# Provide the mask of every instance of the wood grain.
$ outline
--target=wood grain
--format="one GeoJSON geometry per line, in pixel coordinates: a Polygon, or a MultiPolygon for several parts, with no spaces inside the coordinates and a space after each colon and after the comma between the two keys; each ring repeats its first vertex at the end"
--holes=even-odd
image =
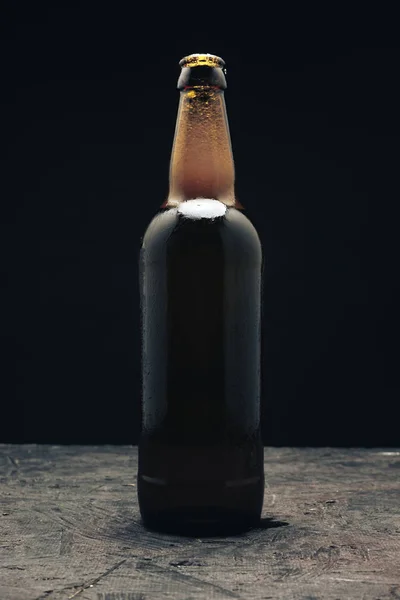
{"type": "Polygon", "coordinates": [[[347,600],[400,600],[400,451],[384,449],[310,449],[266,448],[265,453],[266,488],[263,518],[260,527],[240,536],[217,538],[188,538],[148,532],[141,525],[136,495],[137,449],[130,447],[67,447],[26,445],[22,446],[0,446],[0,600],[154,600],[170,598],[184,600],[236,598],[240,599],[347,600]]]}

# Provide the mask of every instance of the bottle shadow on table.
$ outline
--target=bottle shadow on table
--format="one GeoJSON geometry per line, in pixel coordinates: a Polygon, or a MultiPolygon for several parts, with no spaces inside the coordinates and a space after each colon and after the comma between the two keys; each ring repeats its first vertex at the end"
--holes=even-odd
{"type": "Polygon", "coordinates": [[[289,526],[289,523],[286,521],[282,521],[269,517],[265,517],[260,519],[260,523],[258,525],[255,529],[268,529],[289,526]]]}
{"type": "Polygon", "coordinates": [[[164,522],[158,526],[157,525],[151,526],[145,525],[140,519],[137,521],[132,521],[123,526],[119,524],[118,528],[113,528],[108,534],[117,541],[131,542],[136,546],[141,538],[150,536],[154,541],[155,537],[161,545],[170,545],[169,542],[175,541],[177,537],[182,540],[195,538],[207,540],[227,540],[231,539],[233,542],[238,539],[249,536],[258,531],[285,527],[291,525],[287,522],[268,517],[264,517],[251,526],[244,527],[240,524],[218,525],[200,523],[177,527],[176,522],[164,522]]]}

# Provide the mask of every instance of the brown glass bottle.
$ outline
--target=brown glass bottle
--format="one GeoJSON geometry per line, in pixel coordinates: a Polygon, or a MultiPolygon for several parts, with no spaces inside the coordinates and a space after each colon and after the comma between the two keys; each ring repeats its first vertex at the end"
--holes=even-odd
{"type": "Polygon", "coordinates": [[[224,100],[225,79],[222,58],[198,53],[181,60],[182,72],[178,82],[181,96],[170,168],[170,189],[168,199],[148,227],[144,236],[140,258],[140,280],[142,323],[142,401],[143,419],[139,451],[138,496],[143,522],[150,528],[195,534],[236,531],[255,525],[260,518],[264,489],[263,452],[260,431],[260,311],[262,253],[257,232],[234,198],[234,168],[224,100]]]}

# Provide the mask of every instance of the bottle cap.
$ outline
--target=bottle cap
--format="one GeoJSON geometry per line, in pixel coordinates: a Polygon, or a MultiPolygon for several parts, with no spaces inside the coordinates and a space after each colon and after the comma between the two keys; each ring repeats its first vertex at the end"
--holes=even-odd
{"type": "Polygon", "coordinates": [[[223,59],[213,54],[196,53],[187,56],[181,59],[179,63],[180,67],[195,67],[199,66],[218,67],[222,68],[226,65],[223,59]]]}
{"type": "Polygon", "coordinates": [[[222,90],[226,89],[225,69],[224,68],[225,63],[220,57],[210,54],[204,54],[196,53],[184,57],[179,63],[182,69],[178,82],[178,89],[182,90],[190,88],[203,88],[212,87],[222,90]]]}

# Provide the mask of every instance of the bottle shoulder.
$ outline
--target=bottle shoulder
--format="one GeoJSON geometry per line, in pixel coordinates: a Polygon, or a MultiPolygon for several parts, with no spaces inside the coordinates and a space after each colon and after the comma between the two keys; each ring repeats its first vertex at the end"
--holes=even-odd
{"type": "Polygon", "coordinates": [[[143,240],[142,249],[151,253],[164,250],[169,247],[184,246],[187,242],[207,245],[211,243],[220,243],[226,252],[234,253],[239,249],[243,252],[248,252],[261,256],[261,246],[258,234],[254,226],[246,215],[240,210],[226,206],[217,201],[196,201],[185,201],[181,206],[161,210],[152,220],[146,230],[143,240]]]}

